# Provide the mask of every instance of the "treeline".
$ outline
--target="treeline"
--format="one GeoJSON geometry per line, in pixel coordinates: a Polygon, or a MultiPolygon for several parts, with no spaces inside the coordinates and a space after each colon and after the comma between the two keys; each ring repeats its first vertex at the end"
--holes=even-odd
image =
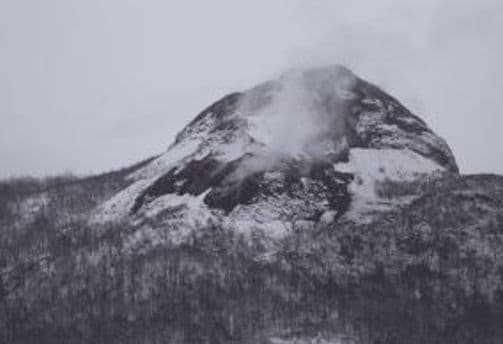
{"type": "Polygon", "coordinates": [[[128,167],[96,175],[82,177],[68,173],[61,175],[38,178],[30,176],[20,177],[13,177],[0,180],[0,204],[14,200],[19,200],[31,195],[35,195],[45,192],[59,191],[64,192],[71,192],[71,187],[88,188],[96,190],[104,186],[110,188],[111,184],[124,184],[128,182],[124,180],[126,176],[150,163],[156,157],[154,156],[128,167]]]}

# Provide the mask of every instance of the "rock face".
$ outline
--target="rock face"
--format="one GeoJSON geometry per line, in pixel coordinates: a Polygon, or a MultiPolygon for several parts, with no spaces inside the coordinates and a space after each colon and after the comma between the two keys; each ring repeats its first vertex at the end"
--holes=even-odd
{"type": "MultiPolygon", "coordinates": [[[[186,236],[199,227],[216,222],[246,234],[261,231],[274,240],[282,238],[297,227],[315,226],[321,222],[332,222],[342,217],[363,217],[376,206],[387,206],[375,193],[375,184],[384,180],[408,180],[437,173],[457,173],[458,169],[454,158],[447,144],[420,119],[383,91],[358,77],[344,67],[336,66],[325,68],[291,71],[276,80],[261,84],[245,92],[230,94],[203,111],[179,133],[168,151],[131,176],[135,183],[105,204],[93,218],[99,222],[126,218],[143,227],[159,228],[184,227],[186,236]]],[[[165,239],[180,243],[186,238],[177,230],[173,235],[166,234],[165,239]]]]}

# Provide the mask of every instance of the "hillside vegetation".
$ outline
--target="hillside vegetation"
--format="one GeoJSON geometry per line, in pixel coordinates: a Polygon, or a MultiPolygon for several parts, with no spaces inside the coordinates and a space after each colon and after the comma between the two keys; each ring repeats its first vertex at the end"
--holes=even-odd
{"type": "Polygon", "coordinates": [[[86,220],[94,206],[127,184],[121,172],[95,178],[63,180],[45,185],[31,181],[3,182],[2,190],[25,188],[25,192],[2,192],[2,209],[0,239],[0,342],[8,343],[273,343],[275,338],[333,339],[367,343],[500,343],[503,335],[503,178],[494,176],[449,176],[436,180],[424,180],[411,183],[381,183],[379,189],[380,195],[391,198],[415,195],[415,201],[403,208],[379,214],[372,223],[358,224],[343,219],[335,225],[318,227],[315,231],[296,231],[283,240],[271,257],[264,259],[266,239],[257,233],[251,241],[229,230],[210,225],[180,247],[145,242],[132,252],[126,245],[136,230],[127,224],[89,225],[86,220]]]}

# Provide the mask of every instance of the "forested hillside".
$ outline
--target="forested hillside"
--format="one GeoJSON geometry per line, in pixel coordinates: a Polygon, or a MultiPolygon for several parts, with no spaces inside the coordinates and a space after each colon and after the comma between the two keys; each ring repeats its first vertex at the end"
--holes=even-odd
{"type": "MultiPolygon", "coordinates": [[[[121,223],[108,226],[89,226],[81,215],[91,209],[94,201],[122,184],[120,173],[105,177],[54,183],[27,198],[1,202],[7,208],[30,203],[25,222],[10,221],[8,216],[2,216],[0,314],[1,340],[6,343],[162,343],[169,342],[192,343],[274,343],[274,338],[305,338],[307,343],[315,337],[368,343],[499,343],[502,337],[503,306],[503,178],[491,176],[446,177],[442,179],[405,184],[383,183],[379,189],[383,197],[420,195],[411,205],[399,210],[381,214],[370,224],[341,223],[335,226],[319,226],[315,232],[297,232],[282,242],[273,256],[265,260],[263,254],[267,240],[259,236],[250,241],[231,231],[209,226],[180,247],[144,242],[133,251],[128,249],[128,239],[136,229],[121,223]],[[43,199],[41,194],[51,200],[37,207],[31,199],[43,199]]],[[[2,186],[19,187],[19,182],[2,186]]]]}

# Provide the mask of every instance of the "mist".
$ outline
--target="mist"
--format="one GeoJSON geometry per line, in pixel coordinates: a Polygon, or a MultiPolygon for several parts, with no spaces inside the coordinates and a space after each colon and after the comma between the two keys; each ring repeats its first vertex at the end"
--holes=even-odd
{"type": "Polygon", "coordinates": [[[357,79],[350,71],[340,66],[324,66],[323,68],[307,69],[292,69],[285,72],[275,81],[256,88],[248,92],[237,112],[246,117],[250,127],[250,135],[258,142],[264,145],[265,155],[271,156],[295,158],[305,156],[315,159],[322,159],[327,152],[334,152],[338,150],[335,143],[343,141],[345,134],[345,118],[348,114],[347,106],[354,96],[352,91],[357,79]],[[254,104],[246,98],[257,99],[257,93],[268,100],[261,104],[254,104]]]}

